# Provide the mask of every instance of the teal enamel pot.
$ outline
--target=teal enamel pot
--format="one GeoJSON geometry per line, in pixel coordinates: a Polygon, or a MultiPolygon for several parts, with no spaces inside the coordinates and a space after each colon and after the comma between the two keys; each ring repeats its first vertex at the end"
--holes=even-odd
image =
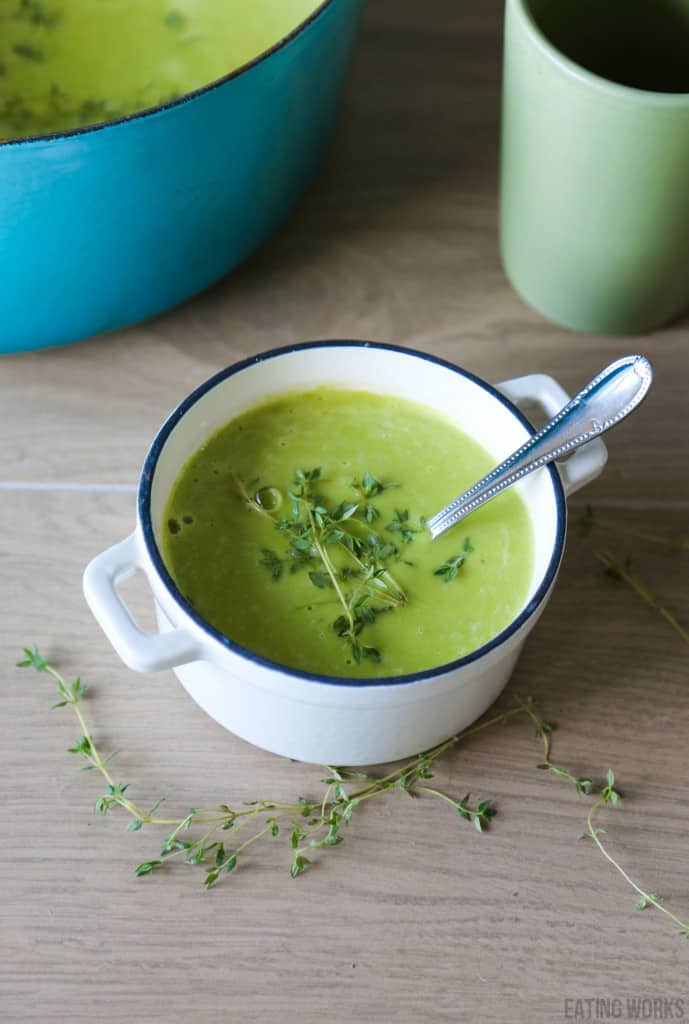
{"type": "Polygon", "coordinates": [[[171,103],[117,121],[46,137],[0,143],[0,352],[11,352],[62,344],[142,320],[184,300],[221,277],[264,241],[307,187],[328,141],[365,0],[325,0],[312,16],[265,53],[233,73],[171,103]]]}

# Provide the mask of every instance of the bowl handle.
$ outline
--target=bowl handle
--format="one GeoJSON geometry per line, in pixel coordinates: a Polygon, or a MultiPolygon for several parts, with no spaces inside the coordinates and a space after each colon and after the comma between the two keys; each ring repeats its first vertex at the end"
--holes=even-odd
{"type": "Polygon", "coordinates": [[[146,672],[157,671],[200,659],[200,645],[186,630],[179,628],[164,633],[148,634],[138,627],[117,590],[117,584],[142,568],[138,553],[137,538],[134,534],[95,557],[86,568],[83,579],[84,596],[93,614],[117,653],[126,665],[135,671],[146,672]]]}
{"type": "MultiPolygon", "coordinates": [[[[570,397],[558,382],[548,375],[540,374],[533,374],[505,381],[496,385],[497,389],[518,406],[525,402],[531,402],[540,406],[548,418],[552,418],[570,401],[570,397]]],[[[607,461],[608,454],[606,446],[599,437],[584,445],[565,461],[557,464],[566,495],[572,494],[599,476],[607,461]]]]}

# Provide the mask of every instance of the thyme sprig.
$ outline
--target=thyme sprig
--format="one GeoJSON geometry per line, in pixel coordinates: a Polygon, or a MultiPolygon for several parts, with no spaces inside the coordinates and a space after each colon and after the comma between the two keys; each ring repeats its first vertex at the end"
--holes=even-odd
{"type": "Polygon", "coordinates": [[[458,817],[473,824],[477,832],[485,832],[498,812],[492,800],[482,799],[472,803],[470,792],[458,800],[427,783],[433,776],[432,768],[439,758],[471,736],[518,717],[529,718],[543,747],[542,761],[536,766],[573,785],[579,795],[596,796],[587,813],[585,837],[591,839],[603,857],[608,861],[639,896],[635,909],[655,908],[674,922],[683,937],[689,937],[689,926],[665,906],[662,897],[641,887],[609,852],[601,837],[606,831],[595,823],[598,814],[605,806],[616,807],[621,799],[614,772],[609,768],[604,782],[597,785],[591,778],[575,774],[552,761],[552,726],[541,717],[532,698],[519,698],[516,706],[480,721],[380,777],[345,768],[326,766],[325,789],[321,800],[302,797],[290,802],[260,799],[244,802],[237,810],[224,803],[213,807],[191,808],[183,818],[161,817],[157,813],[161,800],[145,811],[127,795],[130,786],[116,782],[108,766],[114,755],[101,756],[80,706],[87,689],[78,678],[71,686],[35,647],[24,649],[24,656],[17,665],[51,675],[56,682],[59,699],[53,708],[71,706],[83,732],[69,752],[80,755],[87,762],[86,769],[97,769],[107,784],[107,792],[95,800],[95,811],[105,814],[119,806],[130,815],[125,831],[137,831],[148,825],[167,828],[158,857],[137,865],[136,876],[148,876],[176,861],[189,866],[204,866],[204,887],[209,888],[234,869],[252,845],[264,839],[286,836],[291,853],[290,875],[295,879],[311,865],[314,854],[343,843],[342,829],[350,824],[354,814],[364,803],[397,789],[412,797],[427,794],[452,807],[458,817]]]}
{"type": "Polygon", "coordinates": [[[456,579],[460,570],[463,566],[469,554],[473,552],[473,548],[468,537],[464,539],[463,549],[461,553],[446,560],[434,573],[435,576],[442,577],[445,583],[449,583],[456,579]]]}
{"type": "MultiPolygon", "coordinates": [[[[342,500],[333,508],[316,489],[322,481],[321,466],[307,470],[298,468],[286,496],[290,506],[288,515],[279,515],[283,497],[274,486],[253,491],[260,481],[254,480],[249,486],[235,476],[236,491],[246,507],[270,521],[287,543],[283,558],[267,547],[260,550],[259,564],[268,570],[275,581],[282,577],[285,565],[292,573],[306,568],[311,584],[320,589],[332,589],[342,612],[330,624],[336,635],[345,641],[354,660],[358,665],[365,658],[379,663],[382,656],[378,649],[361,641],[361,634],[379,615],[408,604],[407,594],[392,573],[390,564],[399,557],[399,547],[385,539],[369,525],[381,514],[369,501],[391,485],[384,484],[367,471],[360,481],[352,481],[350,486],[365,502],[342,500]],[[271,494],[270,508],[260,497],[267,492],[271,494]],[[340,554],[337,563],[330,553],[336,551],[340,554]]],[[[404,526],[403,541],[410,544],[416,528],[411,525],[408,510],[396,512],[395,520],[404,526]]]]}
{"type": "Polygon", "coordinates": [[[610,520],[600,517],[589,503],[576,524],[577,530],[581,536],[588,536],[593,530],[598,529],[663,547],[669,553],[678,553],[684,551],[689,551],[689,540],[676,536],[668,537],[645,530],[641,530],[610,520]]]}
{"type": "MultiPolygon", "coordinates": [[[[629,555],[622,561],[607,549],[593,548],[593,555],[601,563],[604,572],[609,578],[627,584],[645,603],[659,614],[685,644],[689,645],[689,632],[632,568],[632,560],[629,555]]],[[[689,551],[689,540],[674,536],[670,537],[626,527],[618,523],[600,519],[591,505],[587,505],[584,513],[575,525],[581,536],[588,536],[596,527],[663,547],[670,554],[678,554],[684,551],[689,551]]]]}
{"type": "Polygon", "coordinates": [[[639,910],[653,907],[671,919],[678,928],[682,937],[689,938],[689,921],[683,921],[665,906],[661,896],[644,890],[619,863],[608,850],[600,836],[606,835],[606,830],[596,825],[597,814],[605,807],[616,807],[623,797],[618,788],[614,771],[609,768],[606,773],[605,781],[597,784],[591,778],[578,776],[552,761],[551,756],[553,727],[541,719],[530,702],[524,702],[523,707],[535,726],[537,737],[541,740],[543,747],[543,760],[536,766],[541,770],[548,771],[573,785],[579,795],[596,795],[586,815],[586,829],[581,838],[592,840],[599,851],[636,893],[639,898],[635,905],[635,909],[639,910]]]}
{"type": "Polygon", "coordinates": [[[370,524],[378,520],[381,514],[377,506],[371,503],[371,499],[376,497],[385,491],[400,486],[399,484],[390,482],[381,482],[369,471],[365,471],[360,482],[356,479],[351,481],[350,486],[360,499],[358,511],[358,515],[370,524]]]}
{"type": "Polygon", "coordinates": [[[441,756],[471,736],[529,713],[534,703],[529,699],[512,708],[481,721],[381,776],[373,776],[350,769],[327,766],[323,796],[319,800],[300,797],[295,801],[265,800],[246,801],[237,809],[223,803],[216,806],[192,808],[182,817],[162,817],[157,814],[162,799],[146,810],[130,798],[129,785],[116,782],[108,766],[114,755],[102,757],[80,707],[87,690],[78,678],[71,685],[35,647],[24,649],[24,656],[16,665],[47,673],[55,679],[59,700],[53,707],[72,707],[81,728],[81,737],[67,750],[84,758],[87,769],[96,769],[107,783],[107,791],[95,800],[95,812],[106,814],[119,806],[130,815],[125,831],[136,831],[152,825],[166,829],[158,857],[139,864],[135,869],[137,876],[147,876],[177,860],[189,866],[202,865],[206,871],[204,885],[209,888],[234,869],[247,850],[262,839],[286,836],[291,852],[290,875],[297,878],[311,863],[309,854],[339,845],[343,841],[342,828],[349,825],[355,812],[365,803],[390,791],[399,790],[410,796],[431,795],[452,806],[459,818],[472,824],[478,833],[486,830],[497,812],[491,800],[481,799],[472,803],[470,792],[458,800],[427,784],[433,778],[432,767],[441,756]]]}
{"type": "Polygon", "coordinates": [[[606,573],[611,578],[625,582],[637,593],[639,597],[662,617],[679,637],[689,646],[689,631],[679,623],[677,619],[661,602],[645,583],[632,571],[630,558],[622,563],[609,551],[605,549],[596,549],[593,554],[603,566],[606,573]]]}

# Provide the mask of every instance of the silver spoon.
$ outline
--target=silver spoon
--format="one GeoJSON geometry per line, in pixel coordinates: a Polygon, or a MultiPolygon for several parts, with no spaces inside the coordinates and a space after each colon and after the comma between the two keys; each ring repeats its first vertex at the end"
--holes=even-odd
{"type": "Polygon", "coordinates": [[[645,396],[651,384],[653,375],[651,364],[643,355],[631,355],[617,360],[602,371],[527,442],[488,474],[425,523],[434,540],[478,508],[533,471],[556,459],[564,457],[614,426],[636,408],[645,396]]]}

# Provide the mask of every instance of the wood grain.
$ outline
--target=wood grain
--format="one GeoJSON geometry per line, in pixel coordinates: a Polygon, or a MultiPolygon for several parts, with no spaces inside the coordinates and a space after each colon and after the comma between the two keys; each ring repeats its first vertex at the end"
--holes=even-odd
{"type": "MultiPolygon", "coordinates": [[[[1,885],[0,988],[8,1020],[125,1022],[183,1016],[259,1021],[298,1005],[300,1019],[314,1023],[326,1013],[334,1020],[550,1021],[562,1018],[564,997],[681,995],[686,948],[660,917],[633,912],[634,895],[588,844],[577,842],[587,805],[563,784],[534,769],[540,754],[529,727],[517,722],[476,739],[441,763],[435,781],[442,788],[496,798],[500,814],[490,835],[478,836],[432,799],[393,797],[361,814],[344,843],[296,883],[287,876],[288,851],[278,844],[257,852],[221,889],[204,894],[200,876],[188,867],[143,881],[133,877],[133,865],[156,854],[159,837],[149,833],[124,834],[122,816],[96,817],[91,809],[101,786],[63,751],[79,733],[67,710],[50,712],[52,686],[43,676],[5,669],[0,774],[4,782],[5,862],[1,885]]],[[[0,521],[6,543],[2,577],[9,592],[1,648],[2,663],[10,667],[21,643],[36,640],[69,674],[80,673],[92,688],[86,708],[103,749],[122,749],[116,772],[144,803],[165,794],[170,812],[205,802],[318,793],[319,770],[260,752],[222,730],[190,701],[171,673],[139,677],[123,668],[87,612],[80,593],[80,573],[90,554],[128,532],[134,507],[127,495],[5,494],[0,521]]],[[[627,800],[606,822],[614,851],[637,876],[688,914],[683,825],[689,808],[685,779],[687,651],[673,633],[628,590],[601,577],[588,541],[572,537],[556,594],[522,656],[511,690],[536,695],[548,716],[558,722],[556,756],[575,770],[600,774],[614,764],[627,800]]],[[[689,621],[684,565],[659,550],[642,551],[639,567],[682,621],[689,621]]],[[[673,532],[682,526],[681,516],[625,514],[619,521],[673,532]]],[[[134,610],[144,613],[144,595],[133,595],[134,610]]],[[[627,545],[607,540],[623,554],[627,545]]]]}
{"type": "MultiPolygon", "coordinates": [[[[171,672],[139,677],[123,667],[85,608],[79,579],[88,558],[133,529],[133,495],[93,492],[88,485],[134,484],[148,443],[167,412],[192,386],[223,365],[267,347],[317,337],[364,337],[399,342],[452,360],[494,381],[534,371],[551,373],[573,391],[610,359],[637,348],[650,354],[658,372],[653,394],[642,410],[610,436],[610,463],[603,477],[573,505],[574,518],[589,499],[616,523],[670,535],[689,534],[689,433],[686,416],[689,351],[686,323],[638,340],[575,336],[539,319],[511,292],[500,270],[496,237],[501,4],[463,0],[371,0],[336,141],[318,182],[275,238],[240,270],[194,301],[147,324],[67,348],[6,358],[0,362],[0,507],[2,591],[0,757],[4,819],[3,870],[0,876],[0,1001],[3,1022],[54,1022],[261,1021],[467,1022],[543,1024],[565,1020],[565,999],[661,997],[685,999],[687,947],[657,913],[633,911],[634,894],[580,835],[587,805],[559,781],[534,769],[540,753],[529,727],[518,722],[475,739],[438,766],[438,788],[495,798],[500,812],[490,835],[478,836],[438,802],[393,796],[361,813],[342,844],[299,881],[289,880],[287,852],[276,839],[215,892],[203,893],[197,868],[137,881],[132,867],[156,854],[159,837],[145,831],[125,835],[123,817],[92,814],[99,783],[64,752],[79,733],[67,710],[53,711],[50,681],[12,668],[22,644],[36,641],[70,675],[80,674],[92,689],[86,709],[104,749],[119,748],[118,775],[144,803],[165,794],[171,811],[207,802],[318,793],[320,770],[262,753],[222,730],[189,700],[171,672]],[[84,485],[81,494],[59,489],[63,483],[84,485]]],[[[685,849],[689,651],[663,621],[625,586],[603,577],[591,551],[596,544],[633,557],[636,569],[685,625],[689,623],[686,558],[630,537],[599,533],[582,539],[572,530],[558,586],[520,661],[510,690],[537,696],[547,717],[557,721],[556,758],[578,771],[599,775],[614,765],[626,801],[606,819],[611,847],[632,873],[689,918],[685,849]]],[[[127,592],[137,616],[150,622],[149,599],[141,583],[127,592]]]]}

